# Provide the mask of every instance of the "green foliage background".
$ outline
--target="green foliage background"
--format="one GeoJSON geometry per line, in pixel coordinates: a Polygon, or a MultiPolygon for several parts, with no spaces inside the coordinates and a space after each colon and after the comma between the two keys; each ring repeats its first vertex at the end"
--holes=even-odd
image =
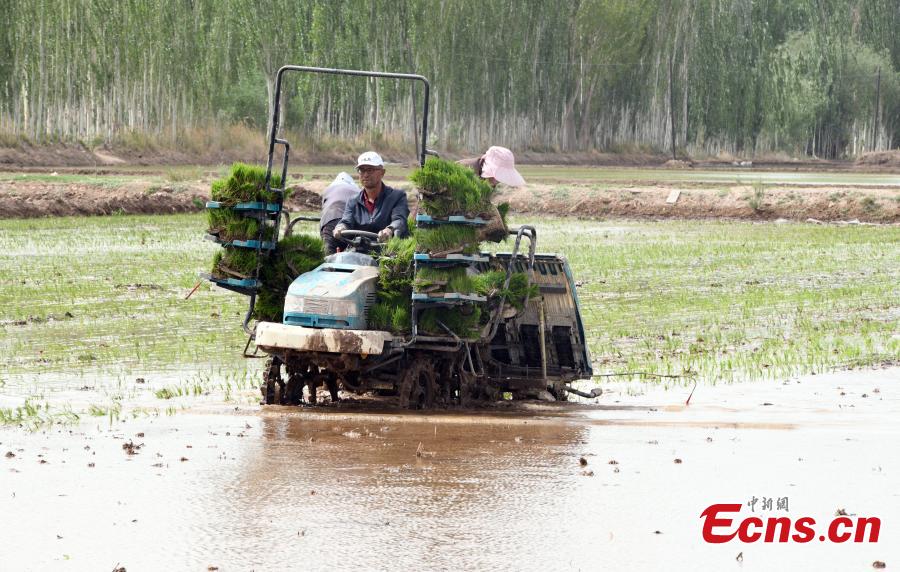
{"type": "MultiPolygon", "coordinates": [[[[434,110],[428,144],[438,149],[475,151],[495,142],[519,150],[668,150],[674,114],[677,145],[693,153],[751,153],[778,150],[828,157],[852,155],[871,149],[897,148],[900,137],[900,1],[882,0],[574,0],[567,2],[504,0],[215,0],[122,2],[117,0],[1,0],[0,15],[0,141],[10,145],[24,137],[37,142],[80,141],[91,144],[125,140],[139,146],[147,138],[184,145],[190,130],[243,124],[261,133],[267,122],[275,72],[286,63],[422,73],[432,80],[434,110]],[[881,102],[876,110],[876,76],[881,70],[881,102]]],[[[415,88],[398,82],[343,78],[294,76],[287,84],[286,124],[318,141],[363,137],[375,143],[391,137],[413,138],[412,126],[422,113],[412,102],[415,88]]]]}

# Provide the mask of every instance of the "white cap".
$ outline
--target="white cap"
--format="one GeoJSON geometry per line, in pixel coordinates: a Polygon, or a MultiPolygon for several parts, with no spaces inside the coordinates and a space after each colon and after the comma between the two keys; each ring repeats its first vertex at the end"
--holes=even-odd
{"type": "Polygon", "coordinates": [[[358,158],[357,163],[357,167],[363,166],[363,165],[379,167],[383,167],[384,163],[382,157],[377,153],[373,151],[368,151],[361,154],[358,158]]]}
{"type": "Polygon", "coordinates": [[[356,187],[355,182],[352,176],[345,172],[340,172],[336,177],[332,183],[333,185],[342,184],[351,185],[356,187]]]}

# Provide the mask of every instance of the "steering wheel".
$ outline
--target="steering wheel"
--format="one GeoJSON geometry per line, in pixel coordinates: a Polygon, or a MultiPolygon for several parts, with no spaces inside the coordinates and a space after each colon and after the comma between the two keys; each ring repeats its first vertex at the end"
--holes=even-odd
{"type": "Polygon", "coordinates": [[[347,242],[355,248],[371,248],[375,246],[381,246],[378,242],[378,234],[372,232],[357,230],[345,230],[341,232],[341,239],[347,242]]]}

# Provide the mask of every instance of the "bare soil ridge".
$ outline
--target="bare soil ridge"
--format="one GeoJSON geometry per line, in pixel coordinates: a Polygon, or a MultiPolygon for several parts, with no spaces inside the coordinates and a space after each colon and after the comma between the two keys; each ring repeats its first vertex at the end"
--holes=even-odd
{"type": "Polygon", "coordinates": [[[619,185],[604,189],[593,188],[589,185],[572,185],[567,188],[530,186],[526,189],[506,190],[500,193],[496,200],[509,203],[511,212],[538,215],[545,214],[580,217],[718,219],[770,220],[783,219],[799,221],[815,220],[825,222],[854,220],[875,223],[900,223],[900,189],[887,187],[857,187],[773,186],[760,190],[749,185],[709,186],[679,183],[670,185],[619,185]],[[669,202],[670,197],[678,197],[673,204],[669,202]]]}
{"type": "MultiPolygon", "coordinates": [[[[588,183],[562,185],[532,184],[522,189],[503,189],[496,194],[496,202],[508,202],[512,213],[580,217],[720,219],[768,220],[783,219],[802,221],[813,219],[821,221],[852,221],[879,223],[900,223],[900,187],[808,186],[769,186],[762,188],[739,184],[717,185],[698,183],[679,183],[665,184],[641,182],[596,185],[588,183]]],[[[201,211],[209,197],[209,184],[206,180],[161,185],[134,181],[116,187],[97,184],[20,181],[13,180],[0,181],[0,218],[126,214],[169,214],[201,211]]],[[[321,203],[320,195],[329,182],[315,178],[294,186],[286,207],[292,211],[317,211],[321,203]]],[[[410,190],[411,204],[416,202],[410,190]]],[[[404,181],[388,181],[400,185],[404,181]]]]}
{"type": "MultiPolygon", "coordinates": [[[[775,183],[753,185],[737,182],[712,183],[695,181],[667,182],[666,169],[718,171],[727,166],[731,170],[765,171],[777,167],[779,171],[900,173],[900,150],[865,154],[855,162],[815,161],[747,162],[726,155],[707,162],[676,161],[650,154],[619,155],[598,153],[564,154],[521,153],[519,162],[552,164],[578,169],[577,165],[614,165],[623,169],[656,167],[661,176],[642,180],[593,180],[589,177],[569,179],[565,169],[548,168],[549,175],[534,180],[524,189],[504,189],[497,194],[497,202],[509,202],[512,213],[584,217],[667,218],[727,218],[753,220],[774,219],[900,223],[900,185],[889,184],[879,185],[775,183]]],[[[150,155],[74,146],[0,147],[0,171],[39,174],[0,178],[0,218],[125,214],[166,214],[202,211],[209,196],[210,181],[218,175],[216,170],[176,176],[181,164],[213,163],[220,165],[236,158],[216,153],[202,157],[160,151],[150,155]]],[[[319,209],[321,193],[330,180],[321,173],[291,174],[293,195],[286,205],[291,211],[319,209]]],[[[345,167],[353,162],[348,157],[327,155],[319,157],[295,157],[295,164],[336,161],[345,167]]],[[[387,183],[409,189],[409,183],[400,175],[389,173],[387,183]]],[[[416,201],[410,189],[410,202],[416,201]]]]}

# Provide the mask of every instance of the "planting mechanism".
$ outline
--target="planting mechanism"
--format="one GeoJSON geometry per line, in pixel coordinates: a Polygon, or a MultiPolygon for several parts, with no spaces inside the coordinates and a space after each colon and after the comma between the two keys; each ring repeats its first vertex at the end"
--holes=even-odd
{"type": "MultiPolygon", "coordinates": [[[[586,394],[571,388],[571,382],[592,377],[592,368],[574,280],[565,257],[536,253],[537,229],[525,225],[509,230],[514,239],[510,253],[453,254],[438,258],[418,252],[413,258],[414,270],[427,266],[440,268],[465,267],[470,274],[499,270],[506,273],[504,292],[514,272],[524,272],[538,293],[517,310],[502,295],[489,298],[472,294],[441,294],[413,293],[409,303],[412,330],[402,335],[367,327],[367,314],[376,301],[379,272],[378,259],[380,248],[376,234],[360,231],[345,231],[352,247],[327,258],[320,266],[295,278],[286,295],[282,323],[261,321],[251,326],[261,267],[270,261],[280,234],[290,234],[296,222],[310,217],[291,217],[283,208],[284,189],[272,187],[272,171],[277,147],[282,147],[281,182],[286,181],[290,144],[278,136],[282,83],[288,73],[314,73],[404,80],[423,83],[424,102],[417,156],[421,166],[432,152],[425,147],[429,108],[429,80],[419,75],[285,65],[277,72],[267,160],[266,190],[275,194],[275,202],[240,204],[234,209],[276,228],[274,240],[263,240],[261,223],[259,240],[242,242],[243,247],[256,249],[260,259],[255,276],[245,279],[210,279],[218,285],[250,296],[244,327],[259,349],[269,356],[261,389],[265,404],[317,403],[317,389],[324,385],[335,402],[340,391],[393,397],[402,407],[420,408],[504,397],[564,400],[568,392],[595,398],[599,390],[586,394]],[[465,314],[479,303],[488,317],[476,335],[461,337],[448,328],[440,335],[420,332],[419,317],[424,309],[441,307],[465,314]]],[[[483,225],[481,218],[447,217],[441,220],[419,212],[416,225],[483,225]]]]}

